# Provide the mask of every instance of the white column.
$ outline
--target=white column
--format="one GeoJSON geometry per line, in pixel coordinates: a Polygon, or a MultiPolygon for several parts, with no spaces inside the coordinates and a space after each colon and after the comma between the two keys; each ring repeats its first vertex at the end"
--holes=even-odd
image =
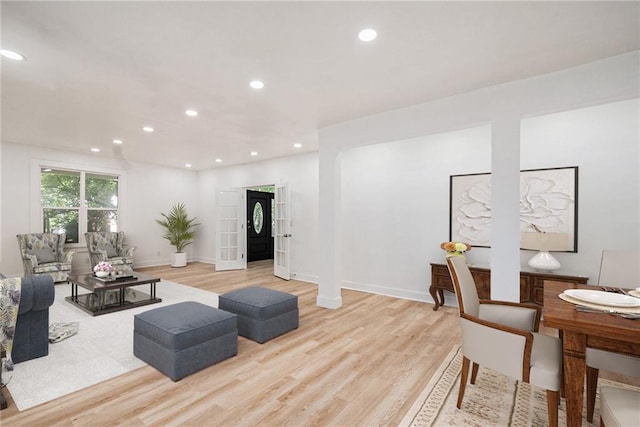
{"type": "Polygon", "coordinates": [[[520,301],[519,274],[520,270],[519,194],[520,147],[520,116],[511,114],[503,114],[492,121],[492,196],[491,201],[492,219],[491,228],[492,232],[490,261],[491,267],[491,299],[518,302],[520,301]]]}
{"type": "Polygon", "coordinates": [[[342,306],[340,279],[341,272],[340,243],[341,187],[341,156],[339,150],[332,147],[328,148],[320,143],[319,156],[319,245],[320,250],[317,306],[334,309],[342,306]]]}

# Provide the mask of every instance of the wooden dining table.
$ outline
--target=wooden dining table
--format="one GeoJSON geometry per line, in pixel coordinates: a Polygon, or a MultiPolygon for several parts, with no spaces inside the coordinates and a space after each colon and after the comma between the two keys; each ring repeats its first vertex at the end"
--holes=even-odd
{"type": "Polygon", "coordinates": [[[640,320],[625,319],[617,315],[606,313],[578,312],[575,305],[560,299],[559,295],[566,289],[600,289],[593,286],[574,284],[564,282],[544,281],[544,292],[543,321],[546,327],[556,328],[561,331],[563,347],[564,377],[567,419],[567,426],[582,426],[582,421],[585,375],[586,370],[585,353],[587,347],[623,352],[629,354],[640,355],[640,320]]]}

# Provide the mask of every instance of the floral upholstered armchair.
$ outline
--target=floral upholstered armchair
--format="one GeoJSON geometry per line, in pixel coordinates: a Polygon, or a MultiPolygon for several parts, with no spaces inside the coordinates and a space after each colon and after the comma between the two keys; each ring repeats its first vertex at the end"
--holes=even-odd
{"type": "Polygon", "coordinates": [[[25,277],[41,275],[48,275],[52,277],[55,282],[66,282],[71,270],[73,251],[64,251],[64,246],[66,239],[66,234],[40,233],[25,234],[17,235],[23,266],[25,277]]]}
{"type": "Polygon", "coordinates": [[[115,272],[132,271],[133,257],[136,247],[127,247],[125,243],[125,237],[124,232],[89,232],[84,234],[91,261],[92,269],[99,263],[105,261],[111,264],[115,272]]]}

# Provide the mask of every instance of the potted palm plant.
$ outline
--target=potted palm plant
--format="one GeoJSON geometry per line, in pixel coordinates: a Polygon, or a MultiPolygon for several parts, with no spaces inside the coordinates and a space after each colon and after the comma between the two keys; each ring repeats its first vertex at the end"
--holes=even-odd
{"type": "Polygon", "coordinates": [[[183,202],[173,205],[168,214],[161,213],[163,219],[156,219],[157,223],[162,226],[165,230],[163,237],[169,241],[171,245],[176,248],[176,252],[172,254],[171,267],[183,267],[187,265],[187,255],[184,251],[185,247],[192,243],[195,233],[195,227],[199,225],[196,221],[196,218],[188,218],[187,210],[183,202]]]}

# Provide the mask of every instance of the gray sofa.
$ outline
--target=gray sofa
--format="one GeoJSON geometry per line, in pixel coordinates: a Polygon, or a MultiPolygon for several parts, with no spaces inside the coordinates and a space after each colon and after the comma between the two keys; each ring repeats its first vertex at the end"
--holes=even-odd
{"type": "Polygon", "coordinates": [[[49,349],[48,333],[49,327],[49,307],[53,304],[55,295],[54,283],[52,277],[48,275],[22,277],[21,294],[11,357],[14,363],[17,363],[48,355],[49,349]]]}

